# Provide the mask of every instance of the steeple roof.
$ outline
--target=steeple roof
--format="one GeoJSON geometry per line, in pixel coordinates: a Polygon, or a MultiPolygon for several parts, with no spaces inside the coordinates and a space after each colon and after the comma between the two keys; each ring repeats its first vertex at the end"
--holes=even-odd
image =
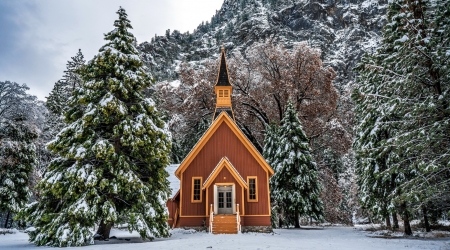
{"type": "Polygon", "coordinates": [[[214,86],[231,86],[229,79],[226,61],[225,56],[225,50],[223,46],[222,48],[221,55],[221,59],[219,67],[219,72],[216,85],[214,86]]]}

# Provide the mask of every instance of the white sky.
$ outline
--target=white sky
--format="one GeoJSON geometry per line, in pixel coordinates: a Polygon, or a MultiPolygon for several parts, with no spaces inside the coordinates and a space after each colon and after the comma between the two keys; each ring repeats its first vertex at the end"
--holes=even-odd
{"type": "Polygon", "coordinates": [[[133,27],[132,32],[140,43],[144,41],[149,41],[156,35],[164,35],[167,29],[192,32],[202,21],[209,21],[222,4],[224,0],[62,0],[0,0],[0,81],[8,80],[27,84],[30,88],[29,93],[37,96],[43,101],[53,87],[54,83],[62,77],[67,61],[81,49],[87,61],[97,53],[99,48],[104,45],[103,34],[112,30],[114,21],[118,18],[116,12],[121,5],[126,11],[133,27]]]}

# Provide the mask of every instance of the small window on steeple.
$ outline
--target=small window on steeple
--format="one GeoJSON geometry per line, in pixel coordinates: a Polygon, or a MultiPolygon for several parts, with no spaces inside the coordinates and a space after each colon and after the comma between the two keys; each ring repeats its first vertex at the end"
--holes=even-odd
{"type": "Polygon", "coordinates": [[[228,94],[228,90],[224,90],[224,97],[228,97],[229,95],[228,94]]]}
{"type": "Polygon", "coordinates": [[[223,97],[223,90],[219,90],[219,97],[223,97]]]}

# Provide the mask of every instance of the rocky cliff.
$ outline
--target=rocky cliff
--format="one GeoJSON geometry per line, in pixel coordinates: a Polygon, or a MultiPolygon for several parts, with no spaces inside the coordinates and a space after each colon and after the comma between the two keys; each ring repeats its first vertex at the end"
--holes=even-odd
{"type": "Polygon", "coordinates": [[[217,58],[220,46],[224,44],[229,54],[236,50],[244,52],[248,45],[269,39],[284,44],[288,47],[297,42],[307,41],[310,46],[321,49],[324,63],[333,67],[337,72],[336,86],[342,91],[353,82],[355,75],[352,70],[363,54],[372,52],[377,46],[380,40],[381,31],[386,21],[385,14],[388,0],[239,0],[225,0],[220,10],[212,17],[210,22],[200,24],[193,33],[183,33],[168,30],[164,36],[157,36],[150,41],[140,44],[139,48],[146,63],[157,81],[177,79],[177,66],[182,62],[188,62],[196,64],[207,58],[217,58]]]}

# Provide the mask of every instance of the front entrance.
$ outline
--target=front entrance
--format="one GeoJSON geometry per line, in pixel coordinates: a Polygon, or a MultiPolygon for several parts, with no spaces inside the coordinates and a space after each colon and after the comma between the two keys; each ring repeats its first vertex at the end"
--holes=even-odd
{"type": "Polygon", "coordinates": [[[218,186],[217,189],[217,194],[216,198],[217,200],[218,214],[232,214],[233,212],[233,203],[232,186],[218,186]]]}

